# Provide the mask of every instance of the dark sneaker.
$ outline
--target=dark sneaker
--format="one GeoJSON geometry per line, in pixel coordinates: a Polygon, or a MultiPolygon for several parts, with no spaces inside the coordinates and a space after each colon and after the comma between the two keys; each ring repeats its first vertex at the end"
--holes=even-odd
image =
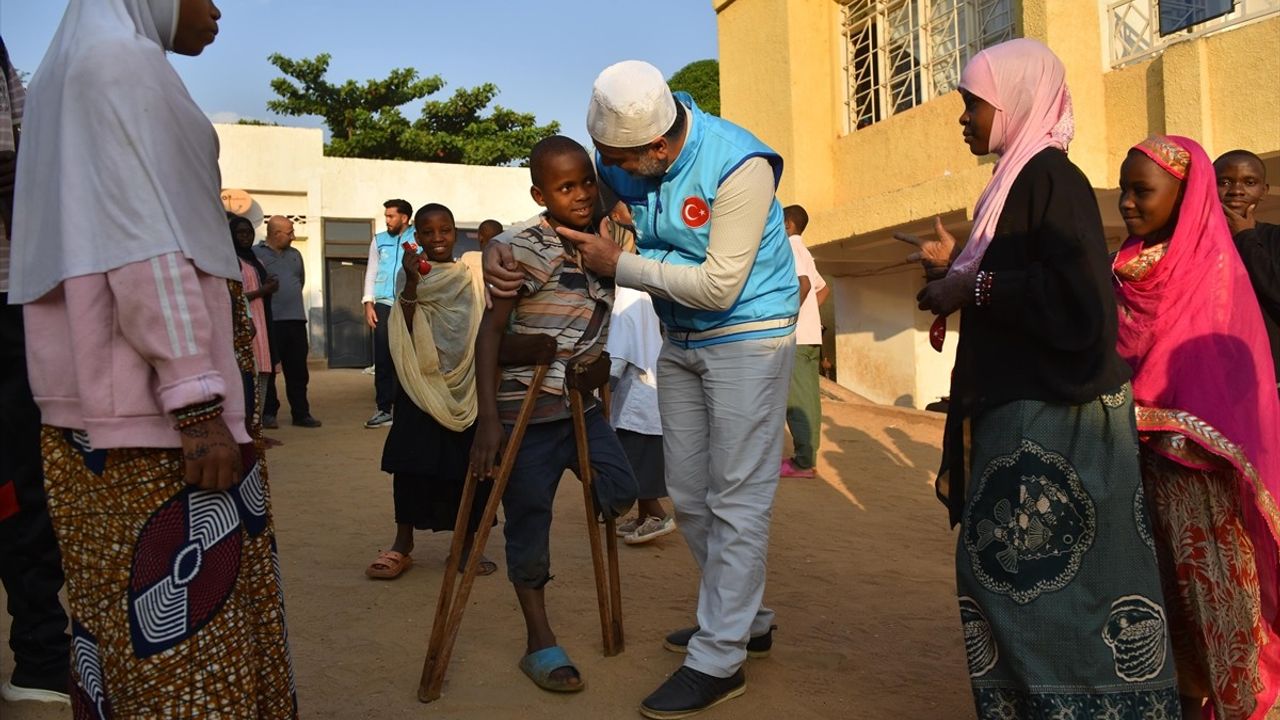
{"type": "Polygon", "coordinates": [[[729,678],[718,678],[687,667],[682,666],[655,691],[642,702],[639,710],[643,716],[657,720],[675,720],[692,716],[725,701],[742,695],[745,691],[745,675],[741,668],[729,678]]]}
{"type": "MultiPolygon", "coordinates": [[[[673,632],[664,638],[663,647],[669,651],[680,654],[687,654],[689,641],[699,630],[699,625],[673,632]]],[[[747,644],[747,652],[749,658],[764,658],[770,655],[772,644],[772,632],[778,627],[773,624],[765,634],[750,638],[747,644]]]]}
{"type": "Polygon", "coordinates": [[[278,429],[279,427],[276,415],[263,415],[262,422],[262,427],[265,429],[278,429]]]}
{"type": "Polygon", "coordinates": [[[316,428],[321,427],[322,423],[317,419],[309,415],[306,417],[294,420],[292,424],[295,426],[309,428],[316,428]]]}
{"type": "Polygon", "coordinates": [[[364,424],[365,428],[372,429],[380,427],[390,426],[393,421],[393,416],[387,412],[379,410],[364,424]]]}

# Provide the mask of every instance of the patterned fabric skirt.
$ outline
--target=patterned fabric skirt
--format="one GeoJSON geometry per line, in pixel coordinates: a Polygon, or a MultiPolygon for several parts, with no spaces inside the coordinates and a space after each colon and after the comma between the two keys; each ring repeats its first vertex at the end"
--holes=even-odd
{"type": "Polygon", "coordinates": [[[1171,720],[1179,716],[1179,702],[1155,551],[1141,484],[1131,396],[1127,387],[1077,407],[1018,400],[984,412],[971,421],[970,479],[957,550],[957,585],[967,658],[979,719],[1171,720]]]}
{"type": "Polygon", "coordinates": [[[72,622],[73,704],[76,718],[295,718],[297,710],[264,467],[252,446],[242,446],[244,466],[251,469],[239,485],[227,492],[199,491],[185,484],[179,449],[92,449],[83,433],[45,426],[41,436],[49,509],[62,551],[72,622]]]}
{"type": "Polygon", "coordinates": [[[1275,698],[1275,677],[1264,678],[1263,664],[1276,665],[1278,639],[1262,620],[1260,588],[1254,548],[1245,526],[1239,490],[1241,486],[1233,469],[1207,470],[1189,468],[1144,446],[1142,452],[1144,482],[1149,499],[1165,587],[1180,693],[1191,698],[1210,698],[1216,720],[1238,720],[1267,717],[1275,698]]]}

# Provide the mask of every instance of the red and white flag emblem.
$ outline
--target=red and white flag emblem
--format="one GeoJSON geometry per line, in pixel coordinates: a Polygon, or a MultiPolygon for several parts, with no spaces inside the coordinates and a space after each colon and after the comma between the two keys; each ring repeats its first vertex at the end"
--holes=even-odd
{"type": "Polygon", "coordinates": [[[710,210],[708,205],[704,199],[698,197],[690,196],[684,200],[682,208],[682,218],[686,225],[691,228],[698,228],[704,225],[709,221],[710,215],[710,210]]]}

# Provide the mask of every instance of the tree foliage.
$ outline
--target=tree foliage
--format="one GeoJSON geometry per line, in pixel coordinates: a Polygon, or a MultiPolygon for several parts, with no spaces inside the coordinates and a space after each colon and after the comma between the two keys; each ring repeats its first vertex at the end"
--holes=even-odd
{"type": "Polygon", "coordinates": [[[673,91],[684,91],[690,94],[699,108],[712,115],[720,116],[720,90],[718,61],[713,58],[690,63],[673,74],[667,83],[673,91]]]}
{"type": "Polygon", "coordinates": [[[539,126],[533,113],[520,113],[496,104],[484,115],[499,91],[491,82],[472,88],[458,88],[449,99],[424,101],[419,118],[409,121],[400,108],[440,91],[446,84],[438,75],[423,77],[413,68],[394,68],[386,78],[335,84],[326,79],[331,57],[327,52],[314,58],[292,59],[276,53],[268,58],[285,76],[270,81],[279,98],[268,101],[270,111],[290,116],[319,115],[330,130],[331,138],[325,153],[334,156],[487,165],[499,165],[526,160],[534,144],[560,130],[557,122],[539,126]]]}

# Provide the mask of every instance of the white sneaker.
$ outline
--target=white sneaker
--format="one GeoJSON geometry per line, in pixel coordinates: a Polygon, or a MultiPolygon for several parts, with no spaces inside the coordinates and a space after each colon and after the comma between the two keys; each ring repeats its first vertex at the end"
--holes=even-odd
{"type": "Polygon", "coordinates": [[[15,685],[10,681],[6,681],[0,688],[0,697],[9,702],[33,701],[33,702],[56,703],[70,705],[70,698],[68,694],[46,689],[20,687],[15,685]]]}
{"type": "Polygon", "coordinates": [[[662,518],[654,517],[648,517],[633,531],[624,537],[624,542],[629,545],[642,544],[671,533],[677,529],[674,516],[667,516],[662,518]]]}

